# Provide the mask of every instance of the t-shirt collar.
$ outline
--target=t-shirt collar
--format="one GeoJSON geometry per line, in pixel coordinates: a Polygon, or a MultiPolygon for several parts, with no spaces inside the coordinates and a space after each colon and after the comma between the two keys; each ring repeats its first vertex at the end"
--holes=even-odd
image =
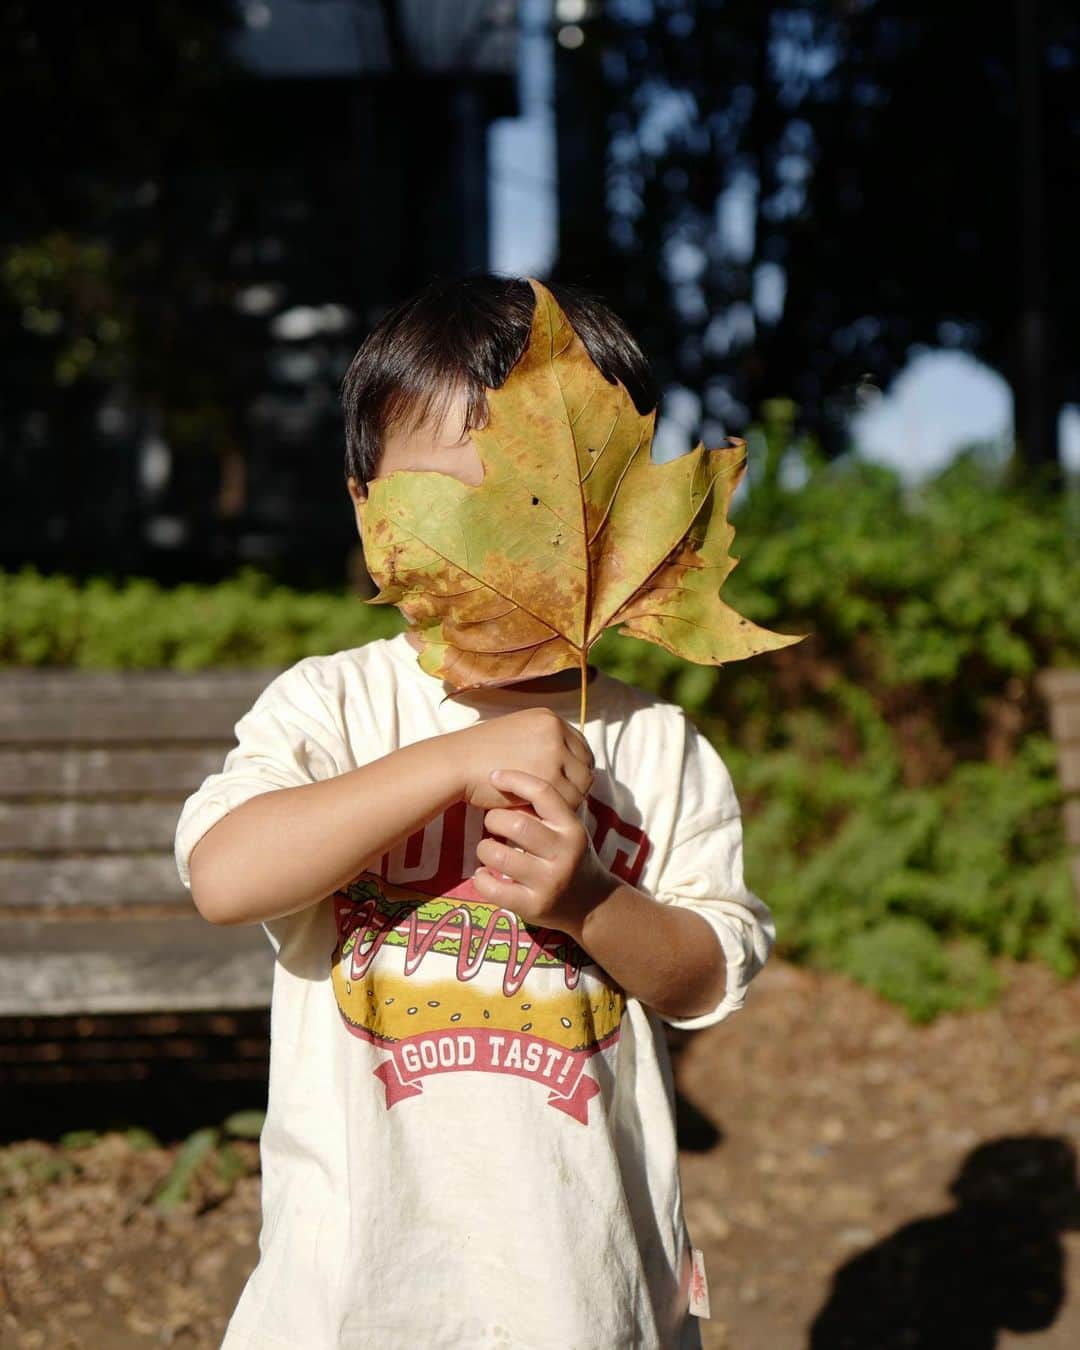
{"type": "MultiPolygon", "coordinates": [[[[544,706],[575,720],[580,706],[580,688],[576,686],[560,691],[545,692],[518,689],[511,685],[474,690],[456,695],[453,701],[467,706],[486,705],[506,707],[544,706]]],[[[428,684],[441,691],[440,697],[450,692],[452,686],[425,671],[419,664],[419,654],[408,640],[407,630],[388,640],[387,649],[394,659],[415,681],[428,684]]],[[[604,695],[609,678],[598,669],[595,677],[588,682],[588,704],[592,704],[594,697],[604,695]]]]}

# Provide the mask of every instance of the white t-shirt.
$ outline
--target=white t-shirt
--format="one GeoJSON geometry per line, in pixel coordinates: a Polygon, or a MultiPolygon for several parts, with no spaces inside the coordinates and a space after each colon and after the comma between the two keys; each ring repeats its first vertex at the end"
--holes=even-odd
{"type": "MultiPolygon", "coordinates": [[[[260,1257],[229,1323],[222,1350],[495,1350],[683,1350],[700,1345],[697,1318],[688,1314],[692,1265],[680,1194],[670,1062],[659,1015],[623,990],[564,935],[526,928],[515,914],[484,903],[471,882],[485,813],[460,801],[331,897],[263,926],[275,951],[268,1105],[263,1131],[260,1257]]],[[[589,685],[586,737],[595,755],[595,779],[582,810],[597,852],[611,871],[661,900],[695,909],[713,926],[727,959],[724,1000],[704,1016],[668,1022],[687,1029],[712,1025],[739,1008],[776,940],[771,911],[743,882],[741,819],[731,779],[720,757],[678,707],[599,672],[589,685]]],[[[255,794],[340,775],[405,745],[522,707],[546,706],[577,726],[579,690],[544,695],[507,688],[446,698],[447,687],[420,667],[405,633],[331,655],[306,657],[275,678],[235,726],[238,744],[182,807],[174,853],[185,886],[192,847],[217,820],[255,794]]]]}

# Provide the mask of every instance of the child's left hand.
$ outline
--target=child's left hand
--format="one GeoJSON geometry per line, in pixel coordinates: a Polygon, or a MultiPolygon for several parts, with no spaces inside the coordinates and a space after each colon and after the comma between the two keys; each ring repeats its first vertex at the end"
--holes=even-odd
{"type": "Polygon", "coordinates": [[[484,828],[510,842],[484,837],[476,847],[476,855],[482,864],[472,876],[476,889],[486,901],[517,913],[527,923],[556,929],[578,938],[587,915],[617,884],[595,852],[586,827],[551,784],[532,774],[516,770],[495,770],[490,776],[495,787],[530,804],[535,813],[519,808],[491,808],[484,815],[484,828]]]}

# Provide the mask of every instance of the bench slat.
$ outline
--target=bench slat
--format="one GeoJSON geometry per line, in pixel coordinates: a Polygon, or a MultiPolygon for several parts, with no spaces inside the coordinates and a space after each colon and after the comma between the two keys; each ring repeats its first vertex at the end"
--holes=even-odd
{"type": "Polygon", "coordinates": [[[1058,745],[1058,762],[1059,778],[1062,790],[1066,793],[1080,792],[1080,743],[1069,745],[1058,745]]]}
{"type": "Polygon", "coordinates": [[[64,798],[92,795],[97,798],[138,793],[179,794],[185,797],[196,789],[209,774],[220,771],[226,754],[236,740],[232,737],[211,747],[134,749],[93,748],[0,750],[0,789],[6,798],[25,796],[64,798]]]}
{"type": "Polygon", "coordinates": [[[219,668],[191,672],[168,669],[124,670],[96,670],[59,667],[9,667],[0,669],[0,703],[51,703],[70,697],[73,689],[84,702],[135,696],[153,698],[163,702],[173,700],[190,703],[204,700],[210,702],[224,695],[255,697],[284,668],[280,667],[251,667],[219,668]]]}
{"type": "Polygon", "coordinates": [[[1080,702],[1080,669],[1051,667],[1039,672],[1035,678],[1036,686],[1044,698],[1049,702],[1080,702]]]}
{"type": "Polygon", "coordinates": [[[1036,675],[1036,686],[1047,703],[1051,732],[1062,754],[1075,743],[1080,745],[1080,670],[1063,668],[1049,668],[1036,675]]]}
{"type": "Polygon", "coordinates": [[[1058,745],[1063,748],[1080,744],[1080,702],[1059,702],[1049,704],[1049,717],[1051,732],[1058,745]]]}
{"type": "Polygon", "coordinates": [[[202,919],[178,878],[171,846],[183,799],[223,765],[238,721],[281,668],[218,670],[194,673],[171,671],[80,671],[36,668],[0,670],[0,964],[0,1016],[267,1008],[271,999],[274,953],[260,925],[214,926],[202,919]]]}
{"type": "Polygon", "coordinates": [[[233,726],[279,672],[277,668],[189,673],[163,670],[115,672],[108,671],[16,670],[0,671],[0,744],[206,742],[233,739],[233,726]]]}
{"type": "Polygon", "coordinates": [[[113,854],[74,858],[25,859],[0,857],[0,908],[69,908],[79,906],[111,906],[191,903],[190,893],[180,882],[172,854],[154,853],[142,855],[113,854]]]}
{"type": "MultiPolygon", "coordinates": [[[[227,698],[205,703],[161,702],[144,700],[132,695],[87,706],[85,702],[27,705],[23,706],[0,704],[0,744],[153,744],[157,742],[217,742],[234,740],[234,726],[254,700],[227,698]]],[[[71,698],[78,699],[78,694],[72,690],[71,698]]]]}
{"type": "Polygon", "coordinates": [[[125,802],[121,804],[92,801],[70,801],[53,803],[11,804],[0,801],[0,850],[34,853],[61,852],[116,853],[150,850],[171,851],[183,799],[170,801],[148,800],[125,802]]]}
{"type": "Polygon", "coordinates": [[[20,1015],[257,1008],[269,1006],[275,955],[260,925],[215,926],[195,915],[189,918],[51,922],[32,919],[0,919],[0,1016],[20,1015]]]}

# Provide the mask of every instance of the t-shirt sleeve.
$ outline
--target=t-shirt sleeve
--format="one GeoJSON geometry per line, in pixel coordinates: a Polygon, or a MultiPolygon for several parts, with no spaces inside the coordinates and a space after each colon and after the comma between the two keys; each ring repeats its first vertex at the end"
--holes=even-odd
{"type": "Polygon", "coordinates": [[[711,925],[722,947],[726,965],[726,988],[722,998],[713,1009],[693,1018],[662,1018],[675,1028],[691,1030],[709,1027],[743,1007],[750,984],[763,967],[775,945],[776,931],[771,909],[745,884],[743,866],[743,837],[741,813],[729,772],[718,753],[695,726],[688,725],[680,795],[680,806],[672,840],[659,874],[655,898],[696,911],[711,925]]]}
{"type": "Polygon", "coordinates": [[[190,890],[189,858],[198,840],[222,817],[250,798],[273,789],[300,786],[341,773],[341,737],[330,711],[311,677],[311,658],[305,658],[274,678],[234,727],[237,744],[227,753],[221,770],[208,776],[184,802],[175,832],[174,857],[182,884],[190,890]]]}

